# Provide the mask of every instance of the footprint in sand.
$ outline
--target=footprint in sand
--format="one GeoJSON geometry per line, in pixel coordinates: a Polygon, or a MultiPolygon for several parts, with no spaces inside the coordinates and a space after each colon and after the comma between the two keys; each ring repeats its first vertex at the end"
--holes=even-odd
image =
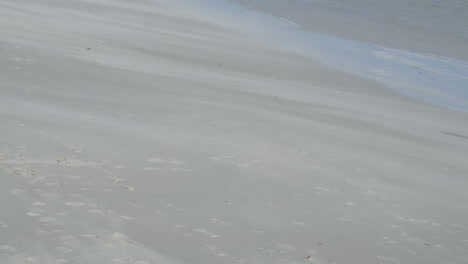
{"type": "Polygon", "coordinates": [[[126,186],[121,186],[121,188],[125,189],[131,192],[134,192],[135,190],[135,188],[131,186],[125,185],[126,186]]]}
{"type": "Polygon", "coordinates": [[[34,170],[29,169],[20,167],[13,167],[11,170],[14,174],[25,177],[33,177],[37,176],[34,170]]]}
{"type": "Polygon", "coordinates": [[[4,221],[1,219],[0,220],[0,229],[7,228],[8,226],[8,224],[4,221]]]}
{"type": "Polygon", "coordinates": [[[40,222],[43,224],[47,224],[51,223],[56,222],[56,219],[52,217],[40,217],[39,219],[39,223],[40,222]]]}
{"type": "Polygon", "coordinates": [[[174,226],[175,230],[174,231],[178,233],[179,232],[183,231],[184,233],[188,228],[188,226],[179,224],[175,224],[174,226]]]}
{"type": "Polygon", "coordinates": [[[73,180],[77,180],[81,179],[81,176],[75,175],[66,175],[66,177],[72,179],[73,180]]]}
{"type": "Polygon", "coordinates": [[[132,241],[130,241],[126,235],[118,232],[117,232],[110,236],[111,241],[112,241],[118,244],[118,245],[125,246],[130,246],[134,244],[132,241]]]}
{"type": "Polygon", "coordinates": [[[36,60],[32,58],[15,57],[7,57],[7,60],[18,63],[19,64],[31,64],[36,60]]]}
{"type": "Polygon", "coordinates": [[[294,220],[295,221],[290,222],[293,224],[301,227],[307,228],[309,228],[311,227],[307,224],[303,222],[294,220]]]}
{"type": "Polygon", "coordinates": [[[211,232],[205,229],[201,228],[198,228],[193,230],[198,233],[203,234],[210,237],[211,238],[217,238],[220,236],[214,233],[215,232],[211,232]]]}
{"type": "Polygon", "coordinates": [[[7,254],[10,253],[10,254],[18,252],[17,251],[17,249],[11,246],[7,245],[4,245],[0,246],[0,252],[7,253],[7,254]]]}
{"type": "Polygon", "coordinates": [[[91,239],[100,239],[102,238],[98,235],[94,234],[83,234],[79,236],[81,237],[91,239]]]}
{"type": "Polygon", "coordinates": [[[56,199],[61,197],[62,196],[56,193],[45,192],[41,190],[36,190],[37,193],[45,200],[56,200],[56,199]]]}
{"type": "Polygon", "coordinates": [[[70,151],[76,153],[83,153],[84,151],[83,149],[78,146],[72,144],[69,144],[65,145],[65,148],[70,151]]]}
{"type": "Polygon", "coordinates": [[[220,227],[225,227],[229,225],[229,223],[227,223],[227,222],[217,218],[212,218],[211,221],[211,223],[220,227]]]}
{"type": "Polygon", "coordinates": [[[23,122],[18,120],[16,120],[12,122],[14,124],[18,126],[23,127],[25,126],[23,122]]]}
{"type": "Polygon", "coordinates": [[[111,176],[113,177],[107,177],[114,180],[112,184],[114,185],[119,182],[122,181],[126,181],[126,179],[124,178],[118,178],[111,176]]]}
{"type": "Polygon", "coordinates": [[[84,199],[87,197],[81,194],[73,193],[71,193],[66,196],[68,196],[75,199],[84,199]]]}
{"type": "Polygon", "coordinates": [[[32,217],[36,217],[41,216],[41,213],[37,212],[28,212],[27,215],[32,217]]]}
{"type": "Polygon", "coordinates": [[[220,248],[216,246],[208,244],[206,244],[205,247],[208,248],[209,251],[211,255],[213,255],[221,259],[222,259],[229,256],[227,252],[220,248]]]}
{"type": "Polygon", "coordinates": [[[152,158],[148,158],[147,161],[153,163],[162,163],[174,165],[184,165],[187,163],[184,161],[182,161],[175,159],[164,157],[162,158],[158,157],[154,157],[152,158]]]}
{"type": "Polygon", "coordinates": [[[122,215],[118,217],[120,218],[120,219],[128,221],[136,221],[138,220],[134,218],[129,216],[122,215]]]}
{"type": "Polygon", "coordinates": [[[96,209],[92,209],[87,211],[92,214],[102,215],[106,214],[101,210],[96,209]]]}
{"type": "Polygon", "coordinates": [[[18,196],[22,197],[26,195],[25,194],[28,192],[26,190],[20,189],[15,189],[11,191],[12,194],[18,196]]]}
{"type": "Polygon", "coordinates": [[[63,186],[63,183],[61,182],[46,182],[45,185],[48,186],[52,186],[50,187],[57,186],[63,186]]]}
{"type": "Polygon", "coordinates": [[[54,247],[54,249],[61,252],[62,253],[68,253],[73,252],[73,250],[67,247],[59,246],[58,247],[54,247]]]}
{"type": "Polygon", "coordinates": [[[151,262],[147,261],[135,261],[131,259],[114,259],[113,258],[112,263],[119,264],[151,264],[151,262]]]}
{"type": "Polygon", "coordinates": [[[86,205],[85,203],[77,202],[69,202],[65,203],[67,206],[74,207],[82,207],[86,205]]]}

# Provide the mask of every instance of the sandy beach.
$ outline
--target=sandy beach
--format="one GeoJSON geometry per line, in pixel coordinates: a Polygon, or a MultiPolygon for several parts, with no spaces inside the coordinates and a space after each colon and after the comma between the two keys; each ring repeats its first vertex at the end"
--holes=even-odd
{"type": "Polygon", "coordinates": [[[0,6],[0,264],[41,263],[100,263],[168,264],[201,263],[346,263],[417,264],[464,263],[468,257],[468,113],[447,109],[403,96],[375,81],[331,68],[291,48],[250,36],[264,27],[249,13],[241,14],[199,1],[143,0],[104,0],[90,1],[28,0],[1,1],[0,6]]]}

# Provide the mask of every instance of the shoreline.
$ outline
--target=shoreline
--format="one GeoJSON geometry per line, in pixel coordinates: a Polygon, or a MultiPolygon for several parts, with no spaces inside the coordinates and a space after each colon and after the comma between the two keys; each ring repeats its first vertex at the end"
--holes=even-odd
{"type": "MultiPolygon", "coordinates": [[[[288,9],[280,4],[273,1],[272,5],[274,9],[269,8],[262,0],[249,2],[249,6],[253,5],[259,9],[251,9],[244,1],[229,1],[264,18],[265,27],[269,27],[266,21],[270,21],[270,27],[277,28],[284,27],[275,37],[272,33],[267,38],[271,41],[300,52],[331,67],[377,81],[402,94],[432,104],[463,112],[468,112],[468,74],[468,62],[455,59],[391,48],[368,43],[359,41],[342,38],[347,35],[332,31],[327,32],[337,35],[323,35],[295,23],[294,17],[288,16],[288,9]],[[293,21],[289,24],[289,18],[293,21]]],[[[293,4],[292,10],[296,10],[298,3],[293,1],[286,4],[293,4]]],[[[306,12],[307,8],[299,12],[306,12]]]]}
{"type": "Polygon", "coordinates": [[[463,13],[468,7],[460,3],[450,2],[446,3],[436,0],[414,2],[410,3],[403,1],[386,2],[377,0],[363,1],[351,1],[347,3],[342,1],[300,0],[283,1],[279,0],[226,0],[255,11],[265,14],[288,20],[295,24],[303,30],[308,32],[334,36],[359,42],[363,42],[378,46],[382,46],[437,57],[457,59],[468,62],[468,54],[464,48],[468,43],[468,32],[462,23],[468,23],[463,13]],[[436,8],[437,5],[443,5],[436,8]]]}

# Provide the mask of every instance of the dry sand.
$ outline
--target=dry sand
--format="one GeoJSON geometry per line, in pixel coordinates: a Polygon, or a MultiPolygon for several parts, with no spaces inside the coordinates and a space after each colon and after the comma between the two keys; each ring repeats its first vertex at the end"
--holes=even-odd
{"type": "Polygon", "coordinates": [[[223,22],[223,14],[179,1],[159,0],[112,1],[0,0],[0,263],[343,263],[463,263],[468,258],[468,177],[468,114],[436,107],[403,97],[371,81],[325,67],[291,50],[250,38],[234,23],[223,22]]]}

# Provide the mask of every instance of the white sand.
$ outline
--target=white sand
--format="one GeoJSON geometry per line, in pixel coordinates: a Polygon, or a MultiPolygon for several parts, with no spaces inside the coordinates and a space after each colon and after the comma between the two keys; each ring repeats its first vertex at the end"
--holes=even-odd
{"type": "Polygon", "coordinates": [[[468,114],[443,109],[400,96],[373,82],[327,68],[296,53],[248,37],[240,31],[244,17],[239,17],[239,25],[222,21],[223,14],[213,15],[211,9],[194,9],[181,1],[110,0],[88,1],[33,0],[9,1],[0,1],[0,124],[0,263],[396,263],[464,263],[468,253],[468,178],[468,114]]]}

